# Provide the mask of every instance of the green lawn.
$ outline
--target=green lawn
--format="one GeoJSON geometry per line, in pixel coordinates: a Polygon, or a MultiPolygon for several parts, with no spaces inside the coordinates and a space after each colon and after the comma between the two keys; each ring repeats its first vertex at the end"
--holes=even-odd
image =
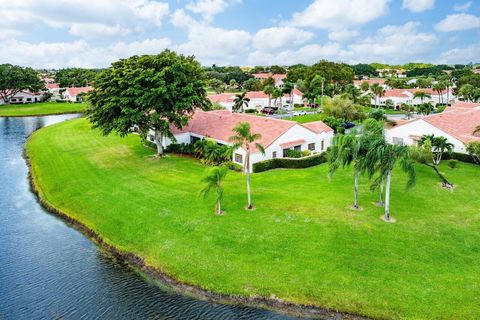
{"type": "Polygon", "coordinates": [[[150,264],[181,280],[213,291],[238,295],[276,297],[294,302],[317,305],[379,318],[412,319],[480,319],[480,167],[462,163],[455,170],[442,165],[440,169],[456,186],[453,192],[441,188],[437,177],[431,169],[421,165],[417,167],[418,181],[415,189],[405,192],[405,177],[398,171],[394,172],[392,194],[392,216],[398,220],[396,224],[387,224],[380,219],[383,210],[374,206],[378,195],[369,193],[368,182],[361,178],[360,201],[363,211],[351,211],[353,187],[351,170],[339,171],[329,182],[326,165],[299,170],[275,170],[252,175],[253,202],[257,209],[252,212],[245,211],[246,200],[245,181],[242,173],[229,172],[225,184],[224,202],[225,216],[214,216],[212,198],[201,199],[199,181],[206,167],[193,159],[170,155],[160,159],[152,157],[153,151],[142,146],[138,136],[133,135],[123,138],[113,135],[105,137],[92,130],[85,119],[76,119],[45,128],[33,134],[26,147],[33,164],[33,174],[41,190],[41,195],[51,204],[81,221],[104,236],[107,242],[123,250],[139,253],[150,264]]]}
{"type": "Polygon", "coordinates": [[[294,118],[290,119],[299,123],[304,123],[317,121],[322,120],[325,118],[325,115],[321,113],[317,113],[313,114],[309,114],[292,117],[294,118]]]}
{"type": "Polygon", "coordinates": [[[86,108],[86,103],[68,103],[46,102],[40,103],[22,104],[0,105],[0,116],[25,116],[48,115],[53,114],[72,113],[83,112],[86,108]]]}

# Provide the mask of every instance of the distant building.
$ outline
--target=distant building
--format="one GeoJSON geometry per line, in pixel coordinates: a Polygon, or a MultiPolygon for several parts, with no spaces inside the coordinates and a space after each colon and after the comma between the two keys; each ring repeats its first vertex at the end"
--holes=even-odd
{"type": "Polygon", "coordinates": [[[264,73],[256,73],[258,74],[253,74],[253,76],[255,79],[262,80],[269,78],[273,78],[275,82],[275,87],[279,87],[283,85],[285,80],[287,76],[286,74],[282,74],[264,73]]]}
{"type": "Polygon", "coordinates": [[[80,94],[84,94],[87,93],[93,89],[92,87],[73,87],[71,88],[67,88],[64,93],[63,95],[65,100],[69,101],[70,102],[79,102],[83,101],[83,99],[80,94]]]}
{"type": "MultiPolygon", "coordinates": [[[[269,106],[268,100],[268,95],[261,91],[251,91],[246,93],[246,97],[250,99],[249,105],[247,109],[253,109],[260,110],[265,107],[269,106]]],[[[218,103],[231,112],[234,103],[235,95],[234,93],[223,93],[219,94],[209,95],[208,98],[213,102],[218,103]]],[[[275,99],[271,99],[271,106],[284,109],[290,112],[290,96],[286,93],[281,100],[279,97],[275,103],[275,99]]],[[[303,94],[299,89],[294,89],[292,94],[293,104],[303,104],[304,102],[303,94]]]]}
{"type": "MultiPolygon", "coordinates": [[[[176,139],[177,143],[183,143],[190,144],[204,138],[214,139],[217,143],[225,145],[232,145],[229,139],[233,134],[232,129],[241,122],[248,122],[251,127],[251,132],[261,134],[259,143],[263,145],[265,149],[265,154],[262,154],[253,144],[251,147],[251,164],[268,159],[287,157],[287,150],[294,150],[301,151],[308,150],[319,153],[324,152],[330,146],[333,136],[333,129],[320,121],[304,124],[300,124],[296,122],[245,114],[235,113],[231,113],[226,110],[208,111],[196,111],[186,127],[180,130],[173,126],[170,128],[176,139]]],[[[244,166],[246,152],[243,148],[239,148],[233,151],[232,161],[240,165],[244,166]]],[[[165,147],[173,142],[167,138],[163,141],[165,147]]],[[[149,134],[148,140],[153,141],[153,136],[149,134]]]]}
{"type": "MultiPolygon", "coordinates": [[[[393,103],[395,108],[398,109],[402,103],[406,103],[412,105],[418,105],[422,103],[422,101],[420,98],[414,98],[415,92],[422,91],[428,94],[430,94],[431,98],[426,99],[425,98],[423,102],[430,102],[435,105],[435,104],[442,103],[446,104],[448,102],[447,99],[451,102],[455,97],[452,89],[448,89],[442,90],[440,94],[436,91],[430,88],[423,89],[391,89],[385,90],[384,95],[376,100],[379,105],[385,105],[387,100],[391,100],[393,103]]],[[[371,103],[373,106],[375,103],[375,98],[372,98],[371,103]]]]}
{"type": "MultiPolygon", "coordinates": [[[[44,93],[42,92],[38,92],[34,93],[26,90],[19,92],[12,97],[9,102],[11,104],[22,104],[40,102],[44,100],[44,93]]],[[[4,104],[5,102],[0,97],[0,104],[4,104]]]]}
{"type": "Polygon", "coordinates": [[[378,84],[384,88],[385,89],[391,89],[391,87],[385,84],[386,80],[387,79],[381,78],[369,78],[371,79],[355,80],[354,81],[354,86],[358,88],[360,88],[362,84],[363,83],[365,82],[369,84],[369,86],[372,86],[374,84],[378,84]]]}

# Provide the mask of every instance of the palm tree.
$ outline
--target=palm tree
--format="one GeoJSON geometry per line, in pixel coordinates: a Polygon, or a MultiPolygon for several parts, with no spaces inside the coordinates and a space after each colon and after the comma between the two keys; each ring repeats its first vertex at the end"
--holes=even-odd
{"type": "Polygon", "coordinates": [[[452,143],[448,142],[447,138],[443,137],[444,136],[440,136],[438,137],[434,137],[431,140],[434,156],[433,162],[435,165],[439,165],[441,161],[442,157],[445,152],[451,153],[453,150],[454,146],[452,143]]]}
{"type": "Polygon", "coordinates": [[[293,103],[293,94],[294,86],[290,81],[289,83],[288,81],[284,83],[282,89],[282,94],[288,94],[290,99],[290,110],[292,113],[294,108],[293,103]]]}
{"type": "Polygon", "coordinates": [[[438,96],[438,104],[443,103],[443,96],[442,91],[446,89],[446,84],[442,81],[438,81],[433,87],[432,89],[437,92],[438,96]]]}
{"type": "Polygon", "coordinates": [[[276,88],[274,88],[274,91],[272,93],[272,98],[274,99],[274,103],[276,107],[277,105],[277,101],[279,97],[280,99],[280,107],[282,104],[282,99],[283,95],[280,89],[276,88]]]}
{"type": "Polygon", "coordinates": [[[358,188],[361,160],[361,140],[355,129],[352,132],[346,135],[336,135],[333,140],[329,158],[329,177],[331,178],[334,173],[340,166],[344,167],[349,166],[353,163],[354,175],[354,200],[353,209],[359,209],[358,198],[358,188]]]}
{"type": "Polygon", "coordinates": [[[417,106],[416,109],[417,109],[417,113],[421,114],[428,115],[433,112],[434,108],[434,106],[429,102],[425,103],[423,103],[417,106]]]}
{"type": "Polygon", "coordinates": [[[370,88],[370,86],[368,82],[367,81],[363,81],[360,85],[360,89],[364,92],[367,92],[370,88]]]}
{"type": "Polygon", "coordinates": [[[268,107],[271,107],[271,103],[272,95],[275,89],[273,86],[269,85],[267,85],[266,87],[265,85],[263,92],[264,90],[264,93],[268,95],[268,107]]]}
{"type": "Polygon", "coordinates": [[[415,184],[416,178],[414,162],[410,153],[409,147],[405,145],[391,144],[378,140],[371,147],[366,157],[378,161],[378,170],[379,174],[373,185],[379,185],[385,178],[385,206],[384,221],[391,222],[390,211],[390,202],[392,174],[393,169],[396,163],[400,163],[400,168],[408,175],[407,188],[411,187],[415,184]]]}
{"type": "Polygon", "coordinates": [[[232,109],[233,112],[243,112],[244,108],[244,105],[247,109],[250,101],[251,100],[247,97],[246,96],[246,92],[245,92],[235,95],[234,102],[232,109]]]}
{"type": "Polygon", "coordinates": [[[423,105],[424,99],[430,99],[431,97],[431,95],[423,91],[416,91],[413,96],[414,100],[416,98],[420,98],[421,100],[421,102],[423,105]]]}
{"type": "Polygon", "coordinates": [[[403,103],[400,105],[400,109],[405,112],[405,115],[407,119],[410,119],[414,110],[413,106],[407,103],[403,103]]]}
{"type": "Polygon", "coordinates": [[[375,83],[371,86],[371,90],[372,92],[375,96],[375,107],[378,107],[378,103],[380,98],[385,94],[385,90],[384,89],[380,84],[376,83],[375,83]]]}
{"type": "Polygon", "coordinates": [[[232,130],[234,134],[229,140],[233,143],[233,148],[234,150],[241,147],[245,150],[246,154],[245,153],[244,169],[246,173],[247,177],[247,192],[248,200],[247,209],[252,209],[251,199],[250,176],[250,159],[251,145],[254,144],[255,148],[259,150],[263,154],[265,154],[265,150],[262,144],[256,142],[261,139],[261,135],[257,133],[252,133],[250,125],[248,122],[240,122],[232,130]]]}
{"type": "Polygon", "coordinates": [[[201,191],[201,195],[205,198],[213,189],[215,192],[215,208],[216,214],[220,215],[224,214],[221,208],[221,203],[223,198],[223,194],[224,188],[223,190],[222,182],[225,177],[227,173],[227,168],[223,167],[213,167],[208,170],[206,174],[202,179],[202,183],[204,183],[204,187],[201,191]]]}
{"type": "Polygon", "coordinates": [[[316,75],[313,79],[310,84],[310,88],[311,88],[314,93],[315,91],[316,96],[320,95],[320,109],[324,108],[323,107],[323,103],[324,89],[325,78],[319,75],[316,75]]]}

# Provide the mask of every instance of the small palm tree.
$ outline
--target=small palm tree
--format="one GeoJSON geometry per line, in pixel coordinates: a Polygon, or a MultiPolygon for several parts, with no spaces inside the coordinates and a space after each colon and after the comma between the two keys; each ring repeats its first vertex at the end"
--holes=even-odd
{"type": "Polygon", "coordinates": [[[248,103],[249,105],[250,100],[247,96],[246,98],[246,92],[245,92],[235,95],[234,102],[232,109],[233,112],[243,112],[244,108],[248,108],[248,103]]]}
{"type": "Polygon", "coordinates": [[[269,85],[268,85],[264,87],[264,93],[267,94],[268,98],[268,107],[271,107],[271,103],[272,95],[275,89],[273,86],[269,85]]]}
{"type": "Polygon", "coordinates": [[[378,141],[372,145],[367,158],[378,160],[378,178],[374,181],[374,185],[378,185],[385,180],[385,203],[384,220],[388,222],[391,221],[390,212],[390,202],[392,174],[395,164],[399,162],[401,169],[408,175],[407,188],[413,187],[416,181],[416,176],[413,158],[411,156],[409,147],[405,145],[390,144],[383,141],[378,141]]]}
{"type": "Polygon", "coordinates": [[[433,149],[434,155],[433,163],[436,165],[439,165],[441,161],[442,157],[445,152],[452,153],[454,146],[452,143],[448,142],[447,138],[446,138],[442,136],[438,137],[435,137],[431,140],[433,149]]]}
{"type": "Polygon", "coordinates": [[[252,133],[250,125],[248,122],[240,122],[232,130],[234,134],[229,140],[233,143],[232,147],[234,150],[241,147],[246,151],[244,163],[244,169],[246,173],[247,179],[247,196],[248,198],[247,209],[252,209],[251,198],[250,175],[250,159],[251,147],[252,143],[262,154],[265,154],[264,146],[257,142],[261,139],[261,135],[256,133],[252,133]]]}
{"type": "Polygon", "coordinates": [[[221,205],[223,199],[223,195],[224,189],[222,185],[222,182],[225,177],[227,173],[227,168],[223,167],[212,167],[214,168],[209,168],[207,172],[201,181],[204,185],[204,187],[201,191],[201,195],[205,198],[213,189],[215,192],[215,210],[216,214],[220,215],[224,214],[222,210],[221,205]]]}
{"type": "Polygon", "coordinates": [[[431,95],[423,91],[416,91],[413,96],[414,100],[416,98],[420,98],[421,100],[421,102],[423,105],[424,99],[430,99],[431,97],[431,95]]]}

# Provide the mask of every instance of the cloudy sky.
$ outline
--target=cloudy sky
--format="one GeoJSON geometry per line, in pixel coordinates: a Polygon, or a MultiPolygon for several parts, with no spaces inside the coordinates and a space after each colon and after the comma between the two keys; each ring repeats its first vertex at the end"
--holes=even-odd
{"type": "Polygon", "coordinates": [[[41,68],[78,67],[105,67],[115,60],[137,54],[153,54],[168,48],[187,54],[193,54],[205,65],[258,65],[312,63],[324,59],[354,63],[384,62],[392,64],[419,61],[438,63],[459,63],[480,62],[480,0],[231,0],[0,0],[0,63],[10,63],[41,68]]]}

